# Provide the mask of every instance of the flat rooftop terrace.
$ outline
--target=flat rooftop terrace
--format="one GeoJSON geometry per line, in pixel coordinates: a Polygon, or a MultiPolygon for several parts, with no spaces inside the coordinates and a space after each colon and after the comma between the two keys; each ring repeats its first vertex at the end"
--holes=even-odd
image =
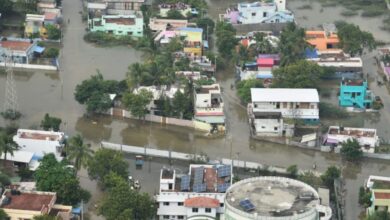
{"type": "Polygon", "coordinates": [[[24,139],[41,140],[56,141],[60,141],[63,137],[63,135],[62,134],[57,132],[53,132],[33,130],[18,130],[17,132],[17,136],[20,138],[24,139]]]}
{"type": "Polygon", "coordinates": [[[313,210],[319,202],[319,197],[317,192],[313,188],[306,184],[296,180],[282,177],[255,177],[257,178],[252,178],[241,181],[232,186],[228,191],[226,195],[226,202],[231,206],[241,211],[249,213],[256,213],[260,216],[268,216],[272,217],[281,216],[290,216],[307,212],[313,210]],[[245,200],[249,200],[253,206],[251,210],[246,210],[240,203],[245,200]]]}
{"type": "Polygon", "coordinates": [[[44,207],[48,207],[50,204],[56,202],[54,201],[56,197],[55,193],[32,192],[21,192],[20,195],[12,195],[11,192],[6,192],[5,194],[10,200],[9,204],[3,205],[2,204],[1,208],[10,209],[24,210],[29,211],[41,211],[44,207]]]}
{"type": "Polygon", "coordinates": [[[374,129],[355,128],[344,128],[333,127],[329,128],[328,134],[335,135],[341,135],[357,137],[374,137],[376,134],[376,130],[374,129]]]}

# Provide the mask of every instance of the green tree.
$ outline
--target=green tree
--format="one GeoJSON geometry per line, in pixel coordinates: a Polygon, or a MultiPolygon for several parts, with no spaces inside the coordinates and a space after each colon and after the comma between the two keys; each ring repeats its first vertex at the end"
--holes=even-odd
{"type": "Polygon", "coordinates": [[[95,152],[94,156],[89,160],[88,167],[88,173],[90,178],[100,180],[98,181],[103,181],[103,178],[111,172],[113,172],[120,176],[124,178],[128,178],[128,164],[124,159],[123,154],[119,152],[114,150],[101,148],[95,152]]]}
{"type": "Polygon", "coordinates": [[[50,24],[48,24],[47,26],[46,24],[47,36],[48,34],[48,39],[55,40],[59,40],[61,37],[61,30],[54,25],[50,24]]]}
{"type": "Polygon", "coordinates": [[[337,22],[336,25],[338,29],[338,35],[340,39],[340,44],[344,51],[348,53],[352,56],[358,55],[362,55],[364,48],[366,48],[370,50],[375,49],[376,45],[375,40],[372,34],[368,32],[360,30],[359,26],[352,24],[351,24],[344,22],[337,22]]]}
{"type": "Polygon", "coordinates": [[[360,187],[359,190],[359,204],[364,206],[365,207],[369,207],[371,204],[371,193],[369,189],[366,190],[364,187],[360,187]]]}
{"type": "Polygon", "coordinates": [[[167,13],[167,18],[172,19],[183,19],[185,18],[181,13],[180,11],[171,9],[171,11],[170,9],[167,13]]]}
{"type": "Polygon", "coordinates": [[[123,95],[122,101],[125,107],[130,111],[132,115],[139,118],[140,119],[145,117],[145,116],[148,112],[147,106],[153,99],[153,94],[149,91],[145,89],[140,89],[142,90],[139,90],[138,94],[131,93],[127,93],[123,95]]]}
{"type": "Polygon", "coordinates": [[[297,178],[298,174],[298,169],[297,165],[292,165],[288,167],[286,171],[287,171],[287,173],[291,176],[289,177],[296,178],[297,178]]]}
{"type": "Polygon", "coordinates": [[[161,116],[168,117],[172,116],[173,114],[173,108],[171,104],[171,100],[167,97],[165,96],[161,96],[156,102],[156,108],[160,111],[161,115],[161,116]]]}
{"type": "Polygon", "coordinates": [[[0,131],[0,156],[4,155],[4,165],[8,157],[7,156],[8,154],[12,156],[15,154],[12,154],[20,148],[13,140],[12,136],[7,134],[7,133],[2,131],[1,133],[0,131]]]}
{"type": "Polygon", "coordinates": [[[2,209],[0,209],[0,220],[5,220],[9,219],[9,217],[7,213],[2,209]]]}
{"type": "Polygon", "coordinates": [[[79,181],[72,168],[68,168],[66,161],[58,162],[53,154],[47,154],[42,158],[40,165],[34,174],[37,190],[41,191],[45,191],[56,192],[57,196],[58,202],[66,205],[76,205],[82,200],[85,202],[87,202],[91,196],[89,192],[81,188],[79,184],[79,181]]]}
{"type": "Polygon", "coordinates": [[[59,131],[60,130],[60,126],[62,122],[62,120],[61,119],[56,117],[52,117],[47,113],[46,113],[43,120],[42,119],[41,124],[40,126],[46,131],[51,130],[55,131],[59,131]]]}
{"type": "Polygon", "coordinates": [[[254,38],[256,42],[253,46],[255,47],[257,53],[260,54],[265,54],[276,53],[277,51],[277,49],[273,47],[269,40],[266,38],[266,34],[262,32],[259,32],[254,35],[254,38]]]}
{"type": "Polygon", "coordinates": [[[74,162],[74,165],[77,170],[80,170],[81,166],[87,167],[86,166],[88,165],[88,161],[92,158],[92,154],[93,152],[90,147],[89,145],[85,144],[84,143],[82,136],[79,134],[70,139],[66,149],[66,152],[69,160],[74,162]]]}
{"type": "Polygon", "coordinates": [[[124,219],[151,219],[155,214],[154,203],[150,197],[146,193],[141,194],[136,191],[131,189],[129,183],[124,179],[118,176],[115,177],[115,174],[110,174],[110,184],[109,193],[103,199],[102,204],[99,208],[99,212],[109,220],[124,219]]]}
{"type": "Polygon", "coordinates": [[[326,186],[330,189],[333,189],[334,185],[334,180],[339,178],[341,176],[341,172],[340,169],[335,166],[331,166],[329,167],[328,167],[325,173],[320,176],[323,183],[326,186]]]}
{"type": "Polygon", "coordinates": [[[44,57],[51,58],[55,58],[59,56],[59,49],[57,48],[48,48],[44,53],[44,57]]]}
{"type": "Polygon", "coordinates": [[[49,214],[43,214],[45,215],[34,216],[33,220],[59,220],[59,218],[55,216],[47,215],[49,214]]]}
{"type": "Polygon", "coordinates": [[[23,14],[33,14],[37,12],[37,6],[38,0],[16,0],[16,2],[14,4],[14,9],[19,12],[23,14]]]}
{"type": "Polygon", "coordinates": [[[208,39],[208,37],[212,35],[214,33],[215,23],[211,18],[207,17],[201,17],[203,18],[198,18],[196,21],[196,23],[198,27],[203,29],[204,37],[208,39]]]}
{"type": "Polygon", "coordinates": [[[358,141],[355,139],[348,139],[346,142],[342,143],[342,147],[340,152],[342,157],[349,161],[356,161],[360,160],[363,156],[363,153],[360,146],[358,141]]]}
{"type": "Polygon", "coordinates": [[[366,220],[390,220],[390,213],[389,213],[386,211],[377,211],[369,215],[364,219],[366,220]]]}
{"type": "Polygon", "coordinates": [[[236,87],[237,87],[237,94],[240,98],[243,103],[247,103],[251,102],[251,88],[263,88],[263,84],[261,80],[255,79],[250,79],[248,80],[243,80],[238,83],[236,87]]]}
{"type": "Polygon", "coordinates": [[[312,187],[316,188],[322,185],[321,183],[321,179],[314,174],[314,173],[310,171],[307,171],[299,175],[298,176],[298,180],[299,180],[307,184],[312,186],[312,187]]]}
{"type": "Polygon", "coordinates": [[[285,66],[279,68],[274,70],[273,73],[274,78],[273,87],[278,88],[314,88],[318,87],[318,82],[321,76],[324,75],[324,69],[317,64],[316,63],[304,60],[300,60],[292,64],[285,66]]]}
{"type": "Polygon", "coordinates": [[[236,32],[236,31],[233,26],[229,23],[223,22],[217,22],[216,27],[217,44],[218,52],[225,58],[229,58],[231,57],[233,53],[233,49],[234,49],[238,42],[239,41],[235,38],[236,32]]]}
{"type": "Polygon", "coordinates": [[[12,11],[13,7],[13,2],[10,0],[0,0],[0,13],[1,13],[3,17],[4,16],[8,14],[12,11]]]}
{"type": "Polygon", "coordinates": [[[179,90],[175,93],[175,94],[172,101],[173,111],[174,109],[174,115],[179,118],[183,118],[183,116],[187,108],[189,97],[185,95],[179,90]]]}
{"type": "Polygon", "coordinates": [[[279,49],[281,56],[281,66],[286,66],[298,61],[304,58],[304,52],[307,45],[305,38],[305,32],[303,28],[299,28],[295,23],[289,23],[283,30],[280,37],[279,48],[279,49]]]}

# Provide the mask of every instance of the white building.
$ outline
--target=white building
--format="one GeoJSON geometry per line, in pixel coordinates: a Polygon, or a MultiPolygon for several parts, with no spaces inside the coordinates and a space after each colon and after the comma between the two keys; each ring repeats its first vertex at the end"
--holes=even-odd
{"type": "Polygon", "coordinates": [[[34,41],[29,39],[24,39],[16,38],[18,39],[9,40],[9,39],[0,41],[0,63],[5,61],[5,56],[7,55],[12,57],[12,61],[16,63],[30,63],[31,61],[34,57],[34,51],[36,48],[37,44],[38,43],[34,41]]]}
{"type": "Polygon", "coordinates": [[[195,118],[196,120],[205,122],[215,126],[215,128],[219,130],[224,128],[218,128],[218,126],[224,126],[225,122],[224,109],[224,105],[219,84],[213,84],[211,85],[204,85],[197,89],[195,89],[194,108],[195,118]]]}
{"type": "Polygon", "coordinates": [[[375,153],[375,147],[379,146],[380,141],[377,133],[376,129],[364,128],[338,127],[340,126],[330,126],[328,132],[324,138],[324,145],[336,146],[340,147],[342,143],[348,140],[356,139],[359,143],[363,152],[371,153],[375,153]]]}
{"type": "Polygon", "coordinates": [[[294,16],[291,11],[286,10],[286,0],[276,0],[274,1],[265,1],[249,3],[238,3],[237,8],[229,8],[226,13],[223,17],[227,22],[234,24],[245,24],[268,23],[279,23],[294,22],[294,16]]]}
{"type": "Polygon", "coordinates": [[[12,138],[20,147],[19,151],[25,151],[34,153],[34,156],[42,158],[46,154],[53,153],[58,161],[63,159],[62,153],[64,149],[64,142],[66,138],[65,134],[62,132],[45,131],[37,130],[18,129],[17,134],[12,138]]]}
{"type": "Polygon", "coordinates": [[[291,89],[251,88],[251,98],[252,102],[248,106],[248,113],[250,118],[250,122],[258,136],[292,136],[294,123],[292,120],[301,120],[307,124],[317,124],[319,121],[319,110],[318,106],[319,102],[319,96],[316,89],[291,89]]]}
{"type": "Polygon", "coordinates": [[[156,199],[159,204],[157,214],[159,220],[168,219],[199,219],[206,220],[217,219],[217,216],[223,213],[224,208],[225,192],[232,182],[232,171],[230,165],[207,165],[193,164],[189,166],[189,174],[177,174],[175,170],[165,169],[167,168],[161,170],[160,182],[160,189],[159,193],[156,197],[156,199]]]}
{"type": "Polygon", "coordinates": [[[264,176],[245,179],[234,184],[226,191],[224,219],[235,220],[261,220],[265,219],[274,220],[329,220],[332,216],[332,212],[331,208],[320,203],[320,197],[316,190],[305,183],[296,180],[283,177],[271,176],[264,176]]]}

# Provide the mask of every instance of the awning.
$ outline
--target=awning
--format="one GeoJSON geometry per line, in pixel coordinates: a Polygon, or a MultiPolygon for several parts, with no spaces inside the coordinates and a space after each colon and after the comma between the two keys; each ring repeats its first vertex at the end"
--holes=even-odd
{"type": "Polygon", "coordinates": [[[75,214],[81,214],[81,208],[80,207],[76,207],[72,209],[72,213],[75,214]]]}
{"type": "Polygon", "coordinates": [[[335,139],[327,138],[325,142],[325,143],[334,144],[338,144],[339,142],[339,141],[335,139]]]}
{"type": "Polygon", "coordinates": [[[44,47],[36,46],[34,48],[34,52],[41,53],[46,49],[44,47]]]}
{"type": "Polygon", "coordinates": [[[209,48],[209,44],[207,40],[204,40],[203,43],[204,48],[209,48]]]}
{"type": "MultiPolygon", "coordinates": [[[[7,158],[5,158],[9,161],[17,162],[22,163],[30,163],[34,154],[35,153],[24,151],[17,151],[13,152],[13,155],[12,155],[9,153],[7,153],[7,158]]],[[[2,154],[1,157],[1,159],[4,159],[5,154],[2,154]]]]}
{"type": "Polygon", "coordinates": [[[257,74],[256,77],[258,79],[272,79],[273,78],[273,74],[257,74]]]}

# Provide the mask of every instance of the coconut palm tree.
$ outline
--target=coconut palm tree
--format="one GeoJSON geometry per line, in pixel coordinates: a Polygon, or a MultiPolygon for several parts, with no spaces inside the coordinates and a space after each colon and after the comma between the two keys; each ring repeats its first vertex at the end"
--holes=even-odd
{"type": "Polygon", "coordinates": [[[10,218],[9,217],[6,212],[2,209],[0,209],[0,220],[6,219],[10,218]]]}
{"type": "Polygon", "coordinates": [[[80,171],[81,166],[86,166],[89,160],[92,156],[93,151],[91,150],[89,145],[84,144],[84,142],[82,136],[78,134],[70,139],[66,151],[69,160],[74,162],[75,168],[80,171]]]}
{"type": "Polygon", "coordinates": [[[4,163],[6,162],[7,158],[7,154],[10,154],[12,157],[15,150],[16,151],[20,148],[13,140],[11,135],[9,135],[5,132],[0,132],[0,157],[3,153],[4,155],[4,163]]]}

